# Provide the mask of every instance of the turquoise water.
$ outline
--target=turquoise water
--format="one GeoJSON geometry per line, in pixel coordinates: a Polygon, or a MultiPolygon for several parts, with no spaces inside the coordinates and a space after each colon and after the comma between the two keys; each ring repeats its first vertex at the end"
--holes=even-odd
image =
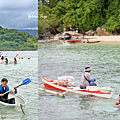
{"type": "MultiPolygon", "coordinates": [[[[3,52],[3,55],[7,55],[8,61],[13,61],[13,59],[18,53],[17,62],[18,60],[18,64],[15,65],[13,64],[4,65],[6,64],[0,64],[0,73],[1,79],[4,77],[8,79],[8,84],[11,89],[13,89],[13,87],[18,85],[24,80],[27,78],[29,78],[32,82],[27,85],[24,85],[18,88],[18,94],[22,95],[27,101],[27,104],[25,108],[24,109],[25,114],[24,116],[20,108],[20,107],[15,108],[7,107],[1,105],[0,108],[0,120],[37,120],[38,118],[38,93],[37,89],[38,83],[38,52],[36,51],[0,51],[3,52]],[[19,57],[23,57],[23,59],[19,59],[19,57]],[[30,59],[27,58],[29,57],[30,59]]],[[[0,62],[2,61],[1,59],[0,62]]]]}
{"type": "MultiPolygon", "coordinates": [[[[62,45],[61,46],[59,42],[55,42],[51,43],[39,44],[38,55],[38,83],[42,82],[41,77],[42,76],[46,77],[50,79],[56,79],[61,76],[73,76],[75,79],[75,85],[79,86],[80,80],[82,73],[84,71],[84,67],[88,65],[92,67],[92,70],[91,75],[97,79],[96,83],[100,87],[110,87],[114,89],[115,91],[111,99],[102,99],[102,98],[79,96],[80,95],[66,93],[66,94],[65,98],[60,97],[39,91],[38,94],[38,116],[39,120],[78,120],[102,120],[100,119],[108,120],[112,120],[114,119],[119,120],[120,118],[120,112],[117,108],[113,107],[114,101],[115,103],[118,99],[118,95],[120,94],[120,86],[119,88],[120,82],[120,43],[118,42],[102,42],[91,44],[83,43],[79,43],[72,45],[62,45]]],[[[39,87],[43,88],[43,84],[39,87]]]]}

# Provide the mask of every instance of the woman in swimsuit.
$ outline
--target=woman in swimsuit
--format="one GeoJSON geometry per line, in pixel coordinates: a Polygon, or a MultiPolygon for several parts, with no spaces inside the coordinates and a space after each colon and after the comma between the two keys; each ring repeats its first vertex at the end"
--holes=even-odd
{"type": "Polygon", "coordinates": [[[15,57],[14,60],[14,64],[17,64],[17,61],[15,57]]]}
{"type": "Polygon", "coordinates": [[[120,95],[119,96],[118,100],[119,102],[115,102],[114,105],[114,107],[120,107],[120,95]]]}

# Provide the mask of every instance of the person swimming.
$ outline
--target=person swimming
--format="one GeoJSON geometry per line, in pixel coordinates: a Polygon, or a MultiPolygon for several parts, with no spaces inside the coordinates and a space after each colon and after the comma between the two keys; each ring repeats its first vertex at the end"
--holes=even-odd
{"type": "Polygon", "coordinates": [[[4,58],[4,56],[2,56],[1,59],[2,61],[4,58]]]}
{"type": "Polygon", "coordinates": [[[14,58],[14,64],[17,64],[17,60],[18,59],[14,58]]]}
{"type": "Polygon", "coordinates": [[[114,107],[120,107],[120,97],[120,93],[119,96],[118,100],[119,102],[116,102],[114,103],[114,107]]]}
{"type": "Polygon", "coordinates": [[[6,57],[4,62],[7,64],[8,64],[8,59],[6,57]]]}

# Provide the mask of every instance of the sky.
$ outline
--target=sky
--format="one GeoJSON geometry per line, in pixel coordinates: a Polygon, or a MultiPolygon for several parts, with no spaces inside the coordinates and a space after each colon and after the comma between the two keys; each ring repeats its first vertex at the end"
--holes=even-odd
{"type": "Polygon", "coordinates": [[[0,26],[2,26],[4,28],[13,29],[11,28],[18,29],[38,29],[38,0],[0,0],[0,26]]]}

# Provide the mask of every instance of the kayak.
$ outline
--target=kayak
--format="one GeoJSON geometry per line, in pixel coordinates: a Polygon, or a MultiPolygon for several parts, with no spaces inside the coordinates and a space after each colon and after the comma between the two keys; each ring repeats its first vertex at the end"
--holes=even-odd
{"type": "Polygon", "coordinates": [[[44,82],[44,86],[51,89],[63,92],[68,92],[78,94],[84,96],[88,96],[86,95],[93,97],[98,97],[107,99],[111,98],[112,94],[113,96],[113,91],[115,91],[111,88],[107,87],[102,87],[100,88],[96,86],[87,86],[87,88],[85,89],[80,89],[80,87],[75,86],[69,87],[65,87],[61,85],[58,85],[57,80],[51,80],[46,78],[42,76],[42,81],[44,82]]]}
{"type": "Polygon", "coordinates": [[[11,104],[0,101],[0,105],[1,104],[5,106],[15,107],[18,106],[19,107],[20,106],[25,107],[26,103],[27,105],[27,100],[20,95],[18,94],[12,95],[14,94],[9,94],[8,97],[8,99],[13,98],[15,98],[15,104],[11,104]]]}

